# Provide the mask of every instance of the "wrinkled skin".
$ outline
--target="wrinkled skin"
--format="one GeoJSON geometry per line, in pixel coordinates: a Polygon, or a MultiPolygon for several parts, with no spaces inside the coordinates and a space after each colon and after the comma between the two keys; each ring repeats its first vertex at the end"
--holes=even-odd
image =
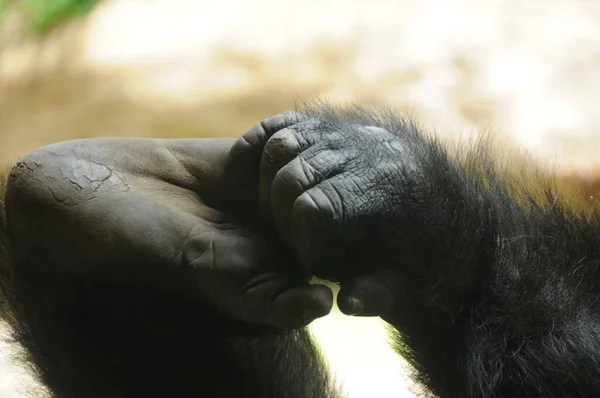
{"type": "Polygon", "coordinates": [[[277,132],[257,126],[240,138],[232,148],[232,161],[260,171],[253,182],[256,211],[275,225],[279,235],[294,251],[308,272],[341,283],[338,305],[347,314],[382,317],[397,331],[396,348],[415,368],[419,379],[432,393],[444,397],[598,396],[600,392],[600,314],[597,307],[600,254],[600,211],[580,212],[561,200],[550,181],[541,181],[545,197],[532,192],[524,175],[511,175],[495,165],[490,148],[483,142],[459,156],[451,156],[439,140],[422,132],[414,123],[390,112],[370,112],[358,106],[340,110],[325,105],[295,113],[276,115],[282,128],[277,132]]]}
{"type": "Polygon", "coordinates": [[[261,323],[284,328],[298,328],[329,312],[332,304],[332,293],[326,286],[307,284],[308,277],[280,243],[259,228],[238,223],[224,207],[232,193],[224,174],[232,139],[182,140],[100,139],[68,142],[49,146],[32,153],[20,161],[12,171],[6,197],[7,216],[14,242],[38,241],[51,256],[77,272],[96,278],[129,283],[143,283],[153,288],[174,292],[207,302],[223,313],[241,321],[261,323]],[[145,264],[144,269],[134,269],[131,264],[145,264]]]}
{"type": "MultiPolygon", "coordinates": [[[[350,125],[344,129],[330,130],[321,125],[322,121],[294,112],[286,112],[266,121],[277,119],[281,129],[273,134],[258,125],[239,139],[232,148],[232,163],[250,168],[260,158],[258,181],[254,183],[258,188],[258,206],[264,218],[273,221],[281,238],[293,248],[305,269],[319,277],[342,282],[342,289],[338,298],[339,308],[348,315],[385,316],[394,306],[394,293],[401,285],[398,275],[386,265],[386,261],[403,249],[399,246],[397,225],[406,225],[408,230],[414,214],[431,212],[422,168],[410,146],[384,129],[372,126],[350,125]]],[[[236,173],[240,186],[249,179],[241,173],[236,173]]]]}
{"type": "MultiPolygon", "coordinates": [[[[175,382],[186,394],[212,382],[210,397],[224,384],[214,380],[237,365],[235,376],[256,387],[253,397],[334,397],[314,347],[304,331],[264,330],[253,326],[265,324],[281,328],[299,328],[330,311],[333,296],[327,287],[306,283],[310,274],[341,283],[338,305],[347,314],[383,317],[398,333],[393,335],[395,348],[411,363],[417,378],[432,394],[444,397],[588,397],[600,395],[600,311],[597,304],[600,291],[600,211],[578,212],[560,199],[550,182],[543,186],[545,196],[533,195],[526,179],[496,167],[487,146],[465,149],[465,156],[451,157],[440,141],[422,132],[415,124],[389,111],[371,112],[358,107],[340,111],[327,105],[278,115],[258,123],[238,140],[88,140],[59,144],[36,151],[19,162],[11,174],[6,199],[9,234],[17,252],[23,254],[33,242],[63,266],[90,279],[125,283],[126,298],[139,299],[134,287],[143,285],[204,303],[188,311],[187,301],[167,308],[167,312],[183,308],[165,329],[179,338],[190,320],[197,321],[185,339],[157,353],[161,365],[175,352],[182,367],[173,370],[162,386],[167,392],[175,382]],[[215,308],[228,319],[207,322],[195,312],[206,307],[215,308]],[[206,379],[196,377],[196,364],[221,362],[206,379]],[[247,322],[229,326],[229,318],[247,322]]],[[[156,369],[145,347],[156,342],[153,335],[137,344],[147,325],[135,319],[125,330],[130,339],[122,339],[121,323],[129,318],[128,307],[117,296],[100,319],[115,322],[116,328],[102,329],[113,336],[107,340],[94,334],[98,326],[86,318],[87,307],[65,300],[77,310],[74,324],[105,345],[94,358],[104,358],[103,350],[112,351],[127,378],[116,375],[114,391],[139,393],[140,381],[156,369]],[[123,363],[121,354],[133,344],[136,350],[123,363]],[[113,310],[125,310],[114,321],[113,310]]],[[[45,340],[46,352],[54,355],[47,366],[59,368],[56,386],[71,385],[71,368],[62,361],[62,347],[39,326],[31,339],[45,340]]],[[[52,326],[62,319],[60,310],[28,314],[23,317],[36,326],[40,317],[52,326]]],[[[89,380],[103,387],[93,367],[79,390],[87,392],[89,380]]],[[[90,296],[102,304],[114,290],[102,286],[100,294],[90,296]]],[[[33,276],[25,272],[22,280],[26,299],[33,276]]],[[[242,384],[230,383],[232,396],[240,396],[242,384]]],[[[43,279],[40,290],[60,290],[43,279]]],[[[78,363],[87,365],[94,362],[83,356],[78,363]]]]}

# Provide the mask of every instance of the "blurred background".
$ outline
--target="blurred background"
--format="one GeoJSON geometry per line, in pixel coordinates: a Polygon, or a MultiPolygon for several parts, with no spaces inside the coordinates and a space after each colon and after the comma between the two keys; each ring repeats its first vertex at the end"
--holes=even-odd
{"type": "MultiPolygon", "coordinates": [[[[384,103],[417,117],[425,126],[448,138],[470,137],[491,129],[515,147],[527,149],[563,179],[574,182],[583,195],[594,196],[598,190],[597,172],[600,161],[600,5],[596,0],[387,0],[228,0],[0,0],[0,162],[8,165],[22,155],[43,145],[67,139],[112,136],[160,137],[237,137],[261,119],[294,107],[300,99],[327,98],[335,102],[358,101],[368,104],[384,103]]],[[[404,363],[387,348],[384,328],[377,320],[353,319],[334,313],[311,327],[336,373],[352,397],[413,397],[404,363]]],[[[0,396],[7,398],[45,396],[14,358],[18,351],[7,336],[0,347],[0,396]]]]}

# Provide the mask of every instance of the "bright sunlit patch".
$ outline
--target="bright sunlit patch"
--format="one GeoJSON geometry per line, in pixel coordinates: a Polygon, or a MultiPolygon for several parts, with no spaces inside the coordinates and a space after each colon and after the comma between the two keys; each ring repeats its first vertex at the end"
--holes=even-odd
{"type": "Polygon", "coordinates": [[[328,316],[315,321],[310,328],[330,363],[331,371],[350,393],[350,397],[381,398],[400,398],[414,396],[408,391],[411,384],[406,375],[407,365],[388,345],[388,335],[383,323],[379,318],[368,318],[348,317],[335,310],[328,316]]]}
{"type": "MultiPolygon", "coordinates": [[[[389,347],[390,340],[384,322],[379,318],[352,317],[342,314],[335,305],[333,310],[328,316],[316,320],[310,325],[310,329],[330,364],[331,372],[349,393],[349,397],[356,398],[360,397],[369,398],[408,398],[414,396],[409,391],[415,387],[408,377],[408,364],[389,347]]],[[[336,285],[328,284],[337,296],[339,289],[336,285]]]]}

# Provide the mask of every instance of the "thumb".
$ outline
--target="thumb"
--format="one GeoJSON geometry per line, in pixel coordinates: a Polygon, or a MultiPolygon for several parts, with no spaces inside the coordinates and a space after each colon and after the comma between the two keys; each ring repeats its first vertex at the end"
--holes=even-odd
{"type": "Polygon", "coordinates": [[[331,310],[333,303],[333,293],[326,285],[313,285],[306,282],[287,280],[284,278],[277,283],[260,285],[256,288],[254,294],[258,296],[255,298],[264,303],[264,310],[255,315],[253,321],[272,325],[280,328],[289,329],[301,328],[306,326],[316,319],[327,315],[331,310]],[[290,286],[285,289],[278,292],[281,285],[286,283],[290,286]]]}
{"type": "Polygon", "coordinates": [[[183,255],[184,263],[193,270],[200,297],[217,309],[233,318],[246,322],[267,324],[281,328],[291,329],[304,327],[315,319],[327,315],[333,304],[333,294],[327,286],[308,284],[306,273],[295,260],[281,242],[275,241],[268,236],[252,231],[241,225],[231,223],[226,226],[203,222],[194,228],[184,246],[183,255]]]}
{"type": "Polygon", "coordinates": [[[341,289],[338,295],[337,301],[340,311],[346,315],[363,316],[384,316],[391,311],[395,304],[395,297],[392,290],[397,276],[387,270],[385,271],[379,271],[375,273],[354,278],[341,284],[341,289]]]}

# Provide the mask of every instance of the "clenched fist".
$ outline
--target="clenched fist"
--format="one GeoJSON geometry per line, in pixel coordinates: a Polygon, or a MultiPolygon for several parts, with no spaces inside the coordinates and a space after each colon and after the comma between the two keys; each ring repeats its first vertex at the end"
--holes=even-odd
{"type": "MultiPolygon", "coordinates": [[[[365,125],[365,120],[355,121],[326,114],[311,116],[294,112],[286,112],[259,123],[234,144],[230,156],[246,169],[259,166],[256,181],[242,180],[237,183],[241,191],[256,198],[256,202],[265,218],[272,219],[280,237],[294,249],[304,266],[312,273],[322,278],[339,281],[343,284],[339,302],[340,308],[347,313],[381,314],[392,308],[394,300],[392,290],[398,289],[397,265],[389,263],[401,252],[409,262],[418,254],[410,247],[427,234],[424,221],[433,207],[428,195],[426,172],[419,161],[420,155],[410,143],[417,133],[415,127],[407,122],[403,127],[404,137],[399,137],[378,126],[376,120],[372,120],[372,125],[365,125]]],[[[243,175],[239,168],[232,176],[243,175]]]]}

